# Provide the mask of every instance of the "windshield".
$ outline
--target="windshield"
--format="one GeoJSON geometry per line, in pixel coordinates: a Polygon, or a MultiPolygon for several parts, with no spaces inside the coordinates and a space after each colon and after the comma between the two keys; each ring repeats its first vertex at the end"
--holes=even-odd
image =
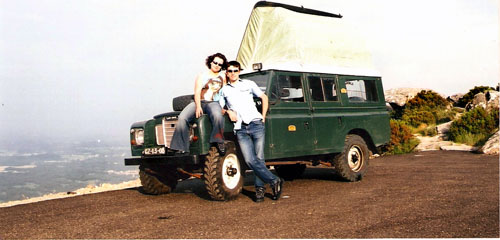
{"type": "Polygon", "coordinates": [[[245,79],[254,81],[259,87],[261,90],[265,92],[267,86],[267,82],[269,78],[269,72],[256,72],[254,73],[246,74],[241,76],[241,79],[245,79]]]}

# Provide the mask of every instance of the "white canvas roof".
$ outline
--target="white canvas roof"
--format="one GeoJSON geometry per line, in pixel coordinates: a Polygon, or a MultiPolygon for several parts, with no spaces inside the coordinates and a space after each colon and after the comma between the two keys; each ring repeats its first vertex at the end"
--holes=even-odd
{"type": "Polygon", "coordinates": [[[252,72],[252,63],[263,63],[263,69],[274,69],[295,71],[328,73],[371,76],[380,76],[379,72],[374,68],[371,55],[367,50],[363,39],[356,34],[354,29],[343,18],[322,15],[328,13],[286,5],[267,2],[258,2],[252,12],[238,52],[237,61],[241,63],[246,72],[252,72]]]}

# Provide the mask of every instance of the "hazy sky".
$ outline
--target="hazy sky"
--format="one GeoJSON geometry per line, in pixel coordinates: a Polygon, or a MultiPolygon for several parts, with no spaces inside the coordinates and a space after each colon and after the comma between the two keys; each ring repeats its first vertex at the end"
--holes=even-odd
{"type": "MultiPolygon", "coordinates": [[[[129,127],[135,121],[146,120],[159,113],[172,111],[172,97],[192,93],[195,75],[204,69],[204,60],[209,53],[222,52],[230,59],[235,59],[252,7],[258,1],[191,1],[73,0],[0,0],[0,133],[3,144],[10,139],[28,138],[35,140],[75,138],[120,140],[127,144],[129,127]]],[[[313,1],[283,0],[279,2],[342,14],[345,20],[357,24],[372,51],[375,65],[382,74],[385,89],[404,87],[426,87],[447,95],[466,92],[477,85],[497,86],[499,79],[499,5],[497,0],[356,0],[319,0],[313,1]]]]}

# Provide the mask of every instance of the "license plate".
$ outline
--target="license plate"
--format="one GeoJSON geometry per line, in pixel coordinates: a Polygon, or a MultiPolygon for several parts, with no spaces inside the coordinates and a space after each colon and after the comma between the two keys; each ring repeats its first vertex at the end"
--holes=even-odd
{"type": "Polygon", "coordinates": [[[143,153],[145,154],[143,155],[160,155],[165,154],[165,147],[156,147],[152,148],[146,148],[143,153]]]}

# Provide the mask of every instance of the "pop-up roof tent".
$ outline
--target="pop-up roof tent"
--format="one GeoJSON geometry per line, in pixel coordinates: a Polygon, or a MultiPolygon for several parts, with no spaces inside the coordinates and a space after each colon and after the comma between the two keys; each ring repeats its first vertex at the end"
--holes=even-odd
{"type": "Polygon", "coordinates": [[[380,76],[379,72],[373,66],[371,54],[367,51],[363,39],[355,34],[355,29],[349,26],[340,15],[299,7],[276,3],[261,1],[256,4],[251,14],[238,52],[237,61],[241,63],[246,72],[251,72],[253,63],[262,63],[264,69],[273,69],[310,72],[330,73],[351,75],[380,76]]]}

